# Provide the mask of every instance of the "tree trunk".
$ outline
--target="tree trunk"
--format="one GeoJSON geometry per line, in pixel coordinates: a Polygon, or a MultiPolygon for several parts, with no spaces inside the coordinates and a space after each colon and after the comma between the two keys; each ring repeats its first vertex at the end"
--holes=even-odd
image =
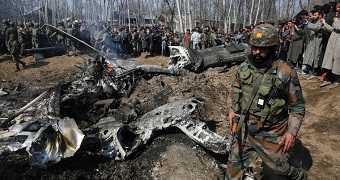
{"type": "Polygon", "coordinates": [[[131,24],[130,11],[130,5],[128,4],[131,4],[127,1],[126,0],[127,6],[128,20],[128,25],[130,32],[131,30],[131,24]]]}
{"type": "Polygon", "coordinates": [[[223,18],[224,22],[224,32],[227,32],[228,28],[227,30],[227,12],[226,14],[227,11],[226,0],[223,0],[222,2],[223,6],[222,4],[224,11],[223,12],[223,16],[224,20],[223,18]]]}
{"type": "Polygon", "coordinates": [[[182,17],[181,13],[180,4],[179,0],[176,0],[177,4],[178,15],[179,19],[179,27],[180,25],[179,30],[180,28],[179,32],[184,32],[183,29],[182,17]]]}
{"type": "Polygon", "coordinates": [[[191,0],[188,0],[187,10],[188,12],[189,24],[189,28],[192,29],[193,28],[192,23],[191,8],[191,0]]]}
{"type": "Polygon", "coordinates": [[[245,28],[246,24],[246,11],[247,13],[246,8],[247,4],[247,0],[244,0],[243,7],[243,26],[241,27],[245,28]]]}
{"type": "Polygon", "coordinates": [[[252,24],[253,19],[253,15],[254,3],[255,0],[252,0],[251,3],[250,11],[249,18],[249,24],[252,24]]]}
{"type": "Polygon", "coordinates": [[[261,5],[261,0],[258,1],[256,16],[255,17],[255,21],[254,23],[256,26],[258,18],[259,14],[259,10],[261,5]]]}
{"type": "Polygon", "coordinates": [[[230,16],[231,12],[231,9],[233,4],[233,0],[229,0],[229,4],[228,17],[228,32],[232,31],[231,30],[231,14],[230,16]]]}

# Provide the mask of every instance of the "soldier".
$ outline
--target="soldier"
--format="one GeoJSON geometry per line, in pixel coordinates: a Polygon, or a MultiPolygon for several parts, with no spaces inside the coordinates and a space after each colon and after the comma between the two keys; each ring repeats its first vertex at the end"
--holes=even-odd
{"type": "Polygon", "coordinates": [[[32,37],[33,23],[29,22],[25,24],[27,25],[25,27],[26,35],[26,40],[25,40],[27,44],[26,45],[26,49],[31,49],[32,47],[32,37]]]}
{"type": "Polygon", "coordinates": [[[57,33],[52,30],[51,27],[47,27],[46,32],[46,37],[48,38],[48,42],[49,46],[55,46],[57,39],[57,33]]]}
{"type": "Polygon", "coordinates": [[[210,47],[216,46],[217,44],[216,39],[217,41],[218,37],[215,31],[215,28],[213,27],[212,26],[210,31],[211,31],[210,35],[209,40],[210,47]]]}
{"type": "Polygon", "coordinates": [[[26,48],[26,31],[24,27],[22,22],[20,21],[18,21],[18,26],[17,30],[18,38],[18,42],[19,42],[21,47],[20,49],[20,53],[22,56],[26,48]]]}
{"type": "MultiPolygon", "coordinates": [[[[66,30],[67,33],[71,35],[75,35],[76,33],[75,28],[72,27],[72,24],[69,24],[66,30]]],[[[67,41],[67,45],[71,47],[73,49],[75,49],[75,43],[73,39],[74,38],[67,37],[66,40],[67,41]]]]}
{"type": "Polygon", "coordinates": [[[275,174],[286,176],[290,179],[307,179],[307,171],[290,165],[288,162],[289,156],[287,152],[293,146],[305,113],[305,105],[299,80],[295,69],[282,60],[276,60],[276,50],[279,43],[278,32],[274,26],[267,24],[262,24],[254,28],[250,38],[250,44],[252,47],[252,53],[249,59],[240,66],[237,72],[235,80],[232,82],[229,118],[229,123],[238,126],[233,131],[236,135],[227,165],[227,172],[226,179],[241,179],[244,175],[250,162],[258,155],[268,167],[272,169],[275,174]]]}
{"type": "MultiPolygon", "coordinates": [[[[9,40],[9,36],[12,34],[14,35],[14,39],[17,40],[17,30],[14,28],[15,24],[12,20],[9,24],[9,27],[6,31],[6,39],[9,40]]],[[[9,42],[8,45],[8,50],[9,52],[11,48],[9,42]]]]}
{"type": "Polygon", "coordinates": [[[37,24],[34,24],[34,27],[32,31],[32,48],[40,48],[41,44],[40,43],[41,33],[41,29],[39,28],[39,24],[35,23],[37,24]]]}
{"type": "Polygon", "coordinates": [[[202,50],[203,49],[210,47],[208,46],[209,42],[209,35],[208,35],[206,30],[204,30],[203,34],[202,32],[200,38],[202,50]]]}
{"type": "Polygon", "coordinates": [[[133,56],[137,56],[138,54],[137,48],[139,37],[138,33],[137,35],[137,30],[135,29],[133,29],[133,32],[131,36],[131,43],[130,41],[132,48],[132,54],[133,56]]]}
{"type": "MultiPolygon", "coordinates": [[[[65,35],[63,33],[59,32],[57,36],[57,44],[60,45],[65,45],[65,35]]],[[[65,31],[64,24],[63,22],[59,22],[57,28],[64,32],[65,31]]]]}
{"type": "Polygon", "coordinates": [[[12,57],[14,62],[16,63],[16,72],[20,70],[19,65],[19,63],[22,64],[22,65],[24,69],[26,65],[27,64],[19,59],[20,49],[20,45],[16,39],[15,40],[15,35],[13,34],[12,33],[9,37],[9,43],[11,48],[10,51],[12,57]]]}
{"type": "Polygon", "coordinates": [[[3,29],[1,33],[2,37],[3,37],[5,42],[3,43],[5,43],[4,52],[7,53],[9,48],[8,43],[9,40],[6,35],[6,32],[9,27],[9,21],[6,19],[5,18],[2,22],[2,25],[3,29]]]}

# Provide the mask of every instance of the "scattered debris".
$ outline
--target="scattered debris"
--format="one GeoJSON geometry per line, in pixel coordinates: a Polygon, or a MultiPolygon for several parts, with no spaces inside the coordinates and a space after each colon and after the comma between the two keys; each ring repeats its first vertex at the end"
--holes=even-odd
{"type": "Polygon", "coordinates": [[[9,94],[1,88],[0,91],[0,96],[5,96],[9,94]]]}
{"type": "Polygon", "coordinates": [[[84,130],[90,136],[98,137],[101,143],[101,154],[117,160],[124,160],[141,151],[141,147],[148,143],[154,132],[175,126],[196,142],[215,153],[225,154],[229,148],[229,141],[209,130],[203,122],[199,120],[198,110],[203,102],[203,98],[191,98],[173,102],[157,108],[139,117],[132,109],[121,109],[119,105],[122,97],[130,95],[141,79],[147,80],[161,74],[179,76],[179,69],[172,67],[167,69],[159,66],[149,65],[137,66],[128,70],[118,65],[112,60],[108,60],[101,56],[96,56],[77,66],[81,69],[80,79],[71,83],[60,84],[48,92],[45,92],[7,119],[1,122],[0,127],[4,129],[0,133],[0,154],[5,151],[14,151],[25,148],[29,155],[30,164],[36,167],[45,168],[65,158],[72,156],[79,149],[84,137],[84,130]],[[80,130],[74,119],[84,119],[94,123],[92,130],[84,129],[80,130]],[[40,103],[34,106],[36,102],[40,103]],[[15,118],[15,122],[11,121],[15,118]]]}

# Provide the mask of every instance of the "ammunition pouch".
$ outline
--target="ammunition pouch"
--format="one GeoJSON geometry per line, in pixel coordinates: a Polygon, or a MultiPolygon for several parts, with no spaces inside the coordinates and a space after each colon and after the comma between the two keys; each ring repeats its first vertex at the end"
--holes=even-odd
{"type": "Polygon", "coordinates": [[[253,101],[249,109],[249,113],[256,117],[258,117],[263,124],[267,121],[272,124],[285,119],[283,116],[288,110],[288,106],[285,99],[285,90],[280,82],[277,82],[277,71],[282,62],[278,62],[278,65],[276,69],[272,69],[265,73],[261,82],[258,88],[258,90],[254,98],[250,100],[254,85],[254,77],[258,76],[254,70],[250,66],[245,66],[241,67],[239,73],[242,89],[233,88],[232,94],[233,100],[233,110],[239,110],[245,108],[248,101],[253,101]]]}

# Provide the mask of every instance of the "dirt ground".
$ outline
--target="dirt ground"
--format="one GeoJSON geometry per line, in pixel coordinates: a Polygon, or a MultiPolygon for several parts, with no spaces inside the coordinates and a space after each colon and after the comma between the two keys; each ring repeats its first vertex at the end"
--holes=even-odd
{"type": "MultiPolygon", "coordinates": [[[[118,162],[98,156],[89,149],[80,149],[76,155],[61,162],[45,170],[31,168],[28,162],[28,154],[23,150],[13,153],[8,153],[0,155],[0,179],[223,179],[223,171],[216,164],[211,154],[196,144],[177,129],[169,129],[163,132],[157,133],[152,141],[138,157],[122,162],[118,162]]],[[[316,78],[308,81],[300,77],[307,108],[305,119],[298,136],[298,141],[290,153],[293,164],[309,170],[309,179],[335,179],[340,172],[340,159],[339,152],[340,146],[337,142],[340,138],[337,132],[340,127],[339,114],[340,110],[339,89],[319,88],[320,81],[316,78]]],[[[142,114],[166,103],[192,96],[200,96],[205,98],[205,104],[201,119],[206,122],[209,128],[222,136],[229,135],[229,127],[226,120],[228,111],[226,107],[227,97],[227,91],[237,67],[236,66],[224,73],[219,73],[211,69],[199,74],[193,73],[185,70],[181,70],[181,76],[167,76],[163,75],[157,76],[147,81],[140,81],[131,97],[123,99],[123,103],[130,103],[132,99],[137,99],[142,103],[136,106],[138,112],[142,114]]],[[[15,73],[15,65],[9,56],[3,55],[0,59],[0,87],[11,94],[0,98],[1,101],[15,98],[19,107],[35,97],[45,90],[52,87],[59,82],[72,81],[77,79],[78,70],[74,65],[82,62],[82,58],[78,57],[60,56],[50,58],[37,62],[31,57],[22,58],[27,64],[27,68],[15,73]]],[[[167,66],[168,57],[148,57],[146,53],[142,55],[134,60],[141,64],[151,64],[167,66]]],[[[226,162],[226,156],[215,157],[218,162],[226,162]]],[[[259,165],[261,160],[256,160],[253,165],[259,165]]],[[[274,179],[265,175],[262,179],[274,179]]]]}

